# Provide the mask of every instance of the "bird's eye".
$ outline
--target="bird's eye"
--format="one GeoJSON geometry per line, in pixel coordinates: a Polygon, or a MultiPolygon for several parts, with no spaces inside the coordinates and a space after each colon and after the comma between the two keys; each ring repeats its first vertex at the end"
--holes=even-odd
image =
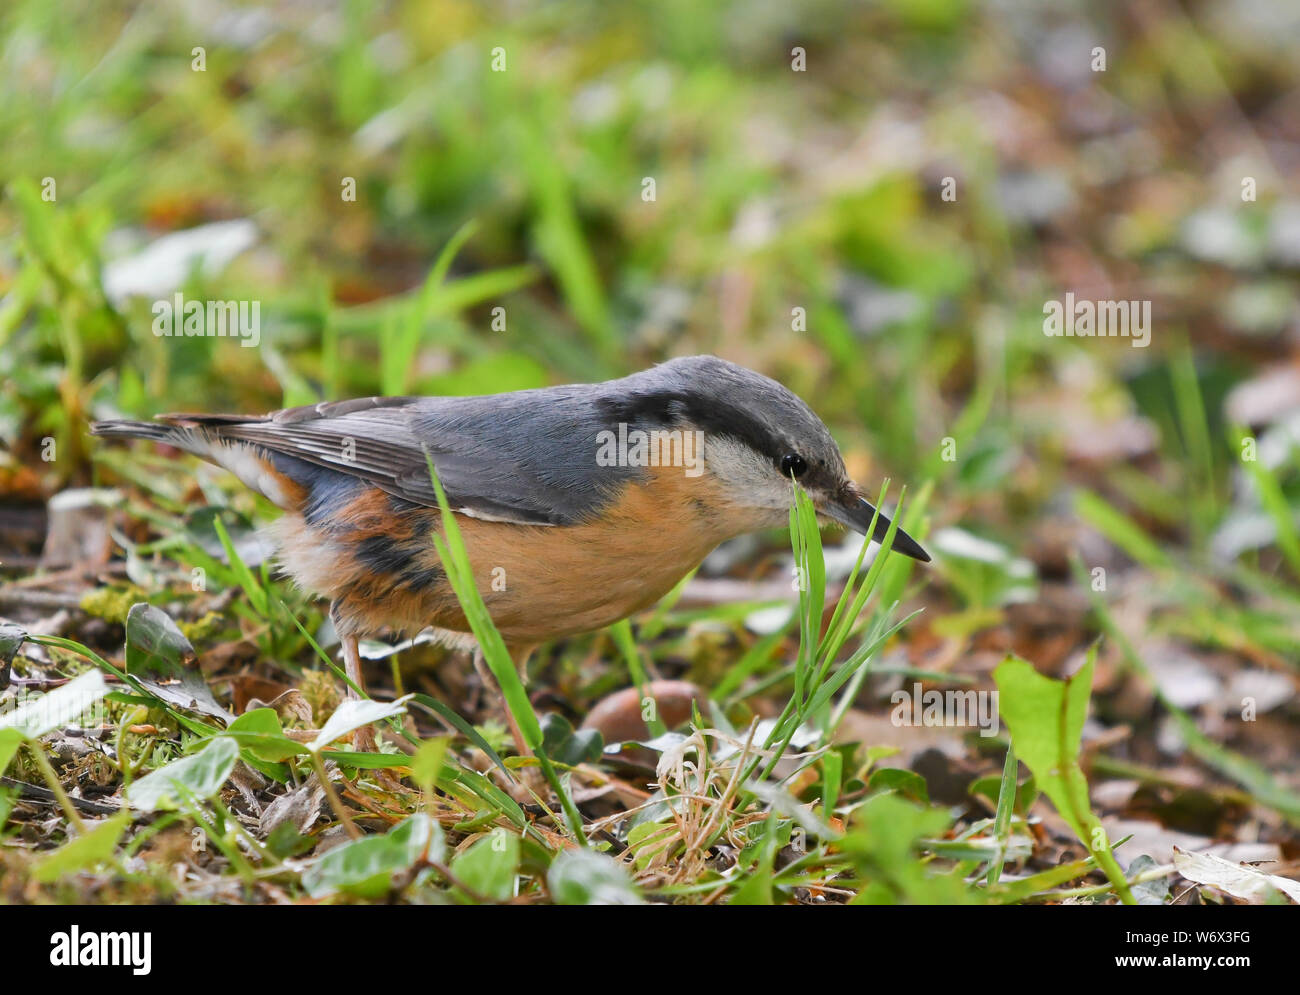
{"type": "Polygon", "coordinates": [[[780,464],[782,475],[788,477],[792,476],[796,478],[801,477],[807,469],[807,464],[803,457],[795,453],[789,453],[782,457],[780,464]]]}

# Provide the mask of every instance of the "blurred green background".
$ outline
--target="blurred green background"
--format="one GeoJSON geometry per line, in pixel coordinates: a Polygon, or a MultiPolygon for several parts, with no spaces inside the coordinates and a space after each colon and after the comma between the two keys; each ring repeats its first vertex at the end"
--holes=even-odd
{"type": "MultiPolygon", "coordinates": [[[[1174,605],[1142,601],[1134,626],[1293,671],[1300,638],[1294,618],[1300,572],[1296,267],[1300,266],[1300,14],[1258,2],[1110,4],[962,0],[690,3],[117,3],[17,0],[0,15],[0,177],[0,499],[17,507],[92,478],[87,419],[185,409],[249,411],[368,393],[477,393],[620,375],[673,355],[710,351],[774,375],[810,401],[836,433],[859,480],[936,481],[928,511],[940,566],[925,577],[937,637],[988,631],[1051,666],[1079,649],[1091,627],[1048,638],[1040,627],[1059,621],[1048,584],[1069,588],[1072,551],[1150,594],[1152,579],[1184,578],[1174,605]],[[1042,306],[1070,291],[1080,298],[1153,301],[1153,343],[1045,337],[1042,306]],[[262,343],[154,336],[150,306],[180,290],[187,298],[259,301],[262,343]],[[1259,439],[1260,460],[1242,463],[1240,434],[1259,439]],[[1047,619],[1010,615],[1037,601],[1047,619]]],[[[19,567],[40,551],[13,530],[7,539],[19,567]]]]}

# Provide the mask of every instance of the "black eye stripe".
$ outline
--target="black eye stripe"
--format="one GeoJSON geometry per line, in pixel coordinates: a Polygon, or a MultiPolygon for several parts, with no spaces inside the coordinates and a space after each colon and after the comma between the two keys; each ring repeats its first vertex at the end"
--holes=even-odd
{"type": "Polygon", "coordinates": [[[802,456],[796,453],[788,453],[781,458],[780,467],[782,475],[788,477],[792,476],[798,478],[802,476],[808,468],[807,463],[802,456]]]}

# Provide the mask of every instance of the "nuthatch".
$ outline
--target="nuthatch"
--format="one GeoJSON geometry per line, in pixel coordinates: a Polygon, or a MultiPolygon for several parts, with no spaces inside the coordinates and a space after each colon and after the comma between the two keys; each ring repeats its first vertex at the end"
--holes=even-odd
{"type": "MultiPolygon", "coordinates": [[[[796,395],[767,377],[710,355],[676,359],[621,379],[472,397],[376,397],[298,407],[261,416],[165,414],[156,422],[112,421],[93,424],[94,435],[153,439],[189,451],[224,468],[287,512],[273,527],[279,562],[299,586],[328,598],[350,680],[362,687],[358,637],[387,627],[415,631],[429,626],[464,634],[469,628],[430,537],[442,524],[426,458],[431,458],[459,525],[479,590],[518,667],[538,643],[604,627],[654,604],[721,542],[750,531],[787,525],[794,477],[824,517],[865,535],[875,510],[847,474],[839,449],[821,420],[796,395]]],[[[912,538],[899,529],[892,548],[921,561],[930,558],[912,538]]],[[[882,541],[891,522],[880,514],[872,538],[882,541]]]]}

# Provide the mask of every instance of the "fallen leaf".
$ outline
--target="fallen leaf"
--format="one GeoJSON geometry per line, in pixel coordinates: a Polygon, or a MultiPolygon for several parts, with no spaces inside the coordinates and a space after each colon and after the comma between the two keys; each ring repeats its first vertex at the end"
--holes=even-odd
{"type": "Polygon", "coordinates": [[[298,833],[304,833],[317,819],[326,792],[314,771],[302,785],[287,793],[276,798],[263,812],[259,821],[259,832],[263,838],[270,836],[275,829],[286,822],[292,824],[298,833]]]}
{"type": "Polygon", "coordinates": [[[201,672],[194,666],[196,655],[193,646],[168,615],[160,609],[147,603],[138,603],[129,610],[126,622],[126,670],[158,698],[180,708],[205,714],[229,723],[234,717],[218,704],[201,672]]]}
{"type": "Polygon", "coordinates": [[[1273,900],[1278,891],[1284,893],[1296,903],[1300,903],[1300,881],[1275,875],[1266,874],[1248,866],[1234,863],[1211,854],[1190,852],[1174,847],[1173,862],[1179,873],[1190,881],[1215,887],[1235,897],[1243,899],[1253,904],[1264,904],[1273,900]]]}

